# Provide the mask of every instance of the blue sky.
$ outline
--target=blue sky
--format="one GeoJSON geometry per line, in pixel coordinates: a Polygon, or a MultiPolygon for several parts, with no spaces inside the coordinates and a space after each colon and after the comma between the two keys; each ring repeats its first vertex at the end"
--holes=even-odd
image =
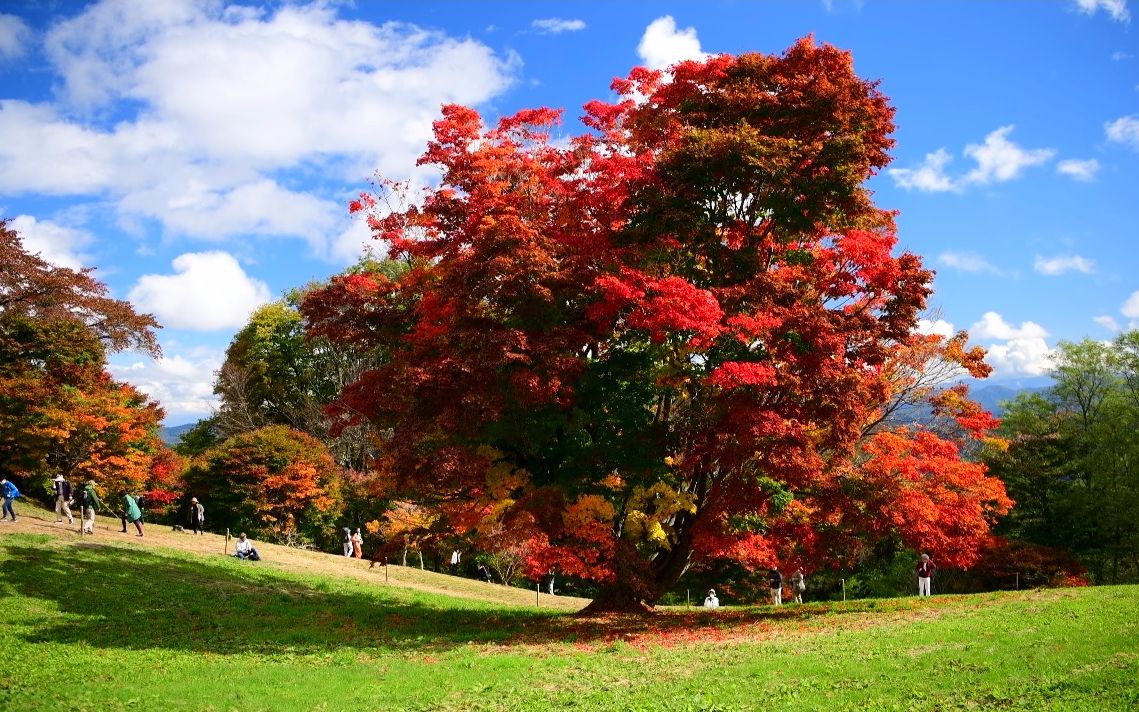
{"type": "Polygon", "coordinates": [[[870,182],[879,206],[898,210],[900,243],[937,271],[927,330],[968,329],[1003,381],[1039,376],[1059,340],[1106,339],[1139,325],[1139,260],[1134,249],[1139,208],[1139,44],[1127,0],[1061,0],[1033,2],[909,2],[878,0],[643,2],[236,2],[4,0],[0,5],[0,214],[25,236],[26,246],[60,265],[93,267],[114,294],[159,317],[164,355],[158,362],[129,352],[112,357],[112,371],[162,402],[170,425],[192,421],[211,412],[213,378],[226,346],[254,308],[307,281],[324,279],[355,261],[369,238],[345,207],[374,174],[429,182],[432,175],[413,167],[443,102],[472,104],[489,120],[531,106],[565,108],[565,134],[578,133],[581,104],[610,97],[609,82],[637,65],[659,67],[705,54],[782,51],[806,33],[852,52],[859,75],[878,81],[897,109],[894,163],[870,182]]]}

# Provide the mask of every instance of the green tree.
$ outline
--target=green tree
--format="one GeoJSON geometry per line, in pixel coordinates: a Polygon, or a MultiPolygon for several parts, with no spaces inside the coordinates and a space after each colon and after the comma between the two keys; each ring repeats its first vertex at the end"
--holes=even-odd
{"type": "Polygon", "coordinates": [[[1064,547],[1076,555],[1099,584],[1139,581],[1139,441],[1139,332],[1131,331],[1109,344],[1090,340],[1060,343],[1055,356],[1054,386],[1042,396],[1022,395],[1009,405],[1001,430],[1010,441],[1008,452],[989,454],[991,470],[1005,481],[1010,496],[1019,503],[1000,528],[1010,536],[1046,546],[1064,547]]]}

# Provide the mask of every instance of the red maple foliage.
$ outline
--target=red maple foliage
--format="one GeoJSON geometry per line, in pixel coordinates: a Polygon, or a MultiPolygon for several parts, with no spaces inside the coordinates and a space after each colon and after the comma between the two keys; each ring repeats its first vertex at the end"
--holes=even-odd
{"type": "Polygon", "coordinates": [[[929,432],[874,432],[898,387],[893,362],[914,348],[917,316],[930,292],[931,274],[914,254],[897,254],[892,213],[875,207],[863,182],[888,162],[893,110],[876,86],[855,76],[850,55],[807,38],[780,55],[723,56],[675,65],[669,74],[640,69],[612,85],[620,100],[586,105],[587,133],[555,146],[547,134],[561,116],[548,108],[522,112],[486,130],[472,108],[447,106],[421,162],[441,168],[443,182],[418,199],[394,183],[353,203],[394,256],[408,260],[412,269],[397,279],[355,274],[309,295],[302,307],[311,331],[346,348],[383,352],[386,361],[346,389],[330,413],[344,424],[366,419],[387,437],[381,465],[407,497],[496,519],[530,540],[531,574],[551,569],[604,582],[593,610],[623,610],[648,606],[683,573],[695,556],[730,556],[760,567],[787,553],[821,551],[858,529],[860,541],[899,530],[948,561],[987,535],[987,520],[1002,508],[1003,488],[963,459],[954,442],[929,432]]]}

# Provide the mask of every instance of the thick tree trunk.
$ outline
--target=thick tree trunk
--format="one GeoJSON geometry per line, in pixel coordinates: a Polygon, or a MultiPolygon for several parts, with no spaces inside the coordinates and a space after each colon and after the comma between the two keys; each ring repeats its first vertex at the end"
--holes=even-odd
{"type": "Polygon", "coordinates": [[[616,580],[602,587],[598,595],[579,614],[585,616],[604,613],[641,613],[652,612],[658,598],[677,582],[686,568],[691,555],[691,537],[685,532],[671,550],[660,552],[653,561],[645,561],[639,557],[634,547],[627,545],[619,545],[617,554],[619,563],[616,568],[616,580]]]}
{"type": "Polygon", "coordinates": [[[654,610],[653,605],[630,587],[624,585],[619,582],[614,583],[603,587],[599,593],[578,615],[586,616],[609,613],[648,613],[654,610]]]}

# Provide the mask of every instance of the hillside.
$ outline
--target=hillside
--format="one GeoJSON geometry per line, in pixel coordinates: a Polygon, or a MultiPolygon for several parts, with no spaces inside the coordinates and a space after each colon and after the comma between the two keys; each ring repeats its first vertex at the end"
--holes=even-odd
{"type": "Polygon", "coordinates": [[[360,562],[266,546],[267,563],[240,562],[220,555],[223,538],[151,532],[141,539],[119,533],[111,521],[101,521],[97,536],[83,538],[25,513],[18,524],[0,524],[0,591],[4,595],[5,625],[0,627],[0,710],[68,710],[386,710],[500,711],[561,710],[695,711],[806,710],[1124,710],[1139,705],[1139,587],[1110,587],[740,608],[665,611],[651,616],[578,617],[534,606],[525,592],[391,566],[389,581],[360,562]]]}
{"type": "MultiPolygon", "coordinates": [[[[370,567],[370,561],[259,542],[254,542],[263,560],[251,565],[280,570],[362,581],[375,584],[507,606],[539,607],[560,610],[577,611],[589,602],[585,599],[540,594],[536,605],[534,591],[505,586],[398,565],[370,567]]],[[[180,552],[209,557],[222,557],[234,550],[232,540],[227,544],[224,536],[216,534],[195,535],[191,533],[174,532],[167,526],[147,524],[144,537],[136,537],[132,526],[127,534],[121,533],[121,522],[117,518],[97,516],[94,536],[79,537],[77,525],[55,524],[54,514],[21,500],[16,508],[20,516],[16,523],[4,522],[0,532],[42,535],[58,539],[64,545],[71,544],[111,546],[129,551],[159,550],[165,553],[180,552]]]]}

